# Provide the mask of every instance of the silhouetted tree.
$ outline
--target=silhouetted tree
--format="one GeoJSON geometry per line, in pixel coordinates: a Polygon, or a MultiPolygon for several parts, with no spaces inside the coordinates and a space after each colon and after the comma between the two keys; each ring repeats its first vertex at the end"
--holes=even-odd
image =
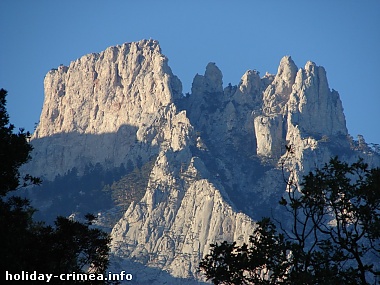
{"type": "Polygon", "coordinates": [[[215,284],[371,284],[380,274],[380,265],[378,261],[380,253],[380,168],[370,169],[361,159],[350,165],[334,158],[322,168],[310,173],[304,177],[303,182],[298,186],[293,178],[289,180],[287,196],[281,199],[280,204],[284,206],[288,214],[288,225],[279,222],[280,231],[269,218],[264,218],[258,225],[248,243],[237,247],[235,243],[226,243],[211,245],[211,252],[204,257],[200,264],[200,270],[215,284]]]}
{"type": "MultiPolygon", "coordinates": [[[[0,89],[0,162],[0,197],[5,195],[9,192],[17,189],[20,185],[20,178],[19,167],[30,159],[29,154],[32,148],[28,141],[30,134],[22,129],[20,129],[18,133],[14,133],[15,126],[9,123],[9,117],[6,108],[6,99],[7,91],[3,89],[0,89]]],[[[24,183],[30,182],[36,184],[40,182],[39,179],[26,175],[24,178],[24,183]]]]}
{"type": "MultiPolygon", "coordinates": [[[[28,141],[30,135],[22,130],[14,134],[14,126],[9,123],[9,117],[6,110],[6,99],[7,91],[1,88],[0,93],[0,269],[15,274],[19,274],[23,271],[58,274],[63,273],[82,272],[103,273],[108,265],[108,257],[110,236],[96,228],[89,228],[94,216],[88,215],[88,223],[84,224],[61,217],[57,218],[54,226],[48,226],[33,221],[34,208],[30,206],[29,200],[9,195],[11,192],[21,187],[31,184],[40,184],[40,179],[27,175],[21,179],[19,168],[30,159],[31,146],[28,141]]],[[[104,284],[106,281],[92,282],[71,281],[70,284],[104,284]]],[[[60,280],[55,280],[55,284],[60,284],[60,280]]],[[[32,280],[27,284],[33,284],[32,280]]]]}
{"type": "Polygon", "coordinates": [[[289,284],[282,282],[286,277],[290,264],[288,257],[290,249],[290,244],[286,242],[283,234],[278,234],[274,224],[269,218],[265,218],[258,222],[258,226],[254,231],[253,235],[250,236],[248,245],[244,243],[242,246],[236,246],[236,242],[230,243],[225,241],[220,244],[211,244],[211,253],[206,255],[200,263],[200,268],[209,280],[210,278],[214,284],[289,284]]]}

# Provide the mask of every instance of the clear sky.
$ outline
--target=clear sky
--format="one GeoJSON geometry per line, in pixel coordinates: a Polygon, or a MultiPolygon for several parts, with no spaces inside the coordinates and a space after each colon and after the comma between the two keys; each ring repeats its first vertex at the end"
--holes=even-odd
{"type": "Polygon", "coordinates": [[[339,91],[343,104],[349,133],[355,137],[362,133],[367,142],[380,143],[380,90],[378,86],[380,62],[380,1],[321,0],[317,1],[267,0],[253,1],[194,0],[190,1],[170,0],[166,1],[150,0],[133,1],[123,0],[86,1],[70,0],[61,1],[55,0],[0,0],[0,87],[8,90],[8,110],[13,124],[31,131],[39,118],[43,102],[43,80],[46,73],[61,64],[68,65],[74,60],[88,53],[101,51],[110,46],[150,38],[159,40],[163,53],[169,58],[169,64],[174,72],[182,81],[184,88],[183,92],[189,92],[195,73],[203,74],[208,62],[215,62],[224,75],[223,81],[225,86],[229,83],[238,84],[245,70],[256,69],[264,75],[266,71],[274,74],[283,55],[291,55],[298,67],[303,67],[308,59],[326,68],[330,88],[339,91]]]}

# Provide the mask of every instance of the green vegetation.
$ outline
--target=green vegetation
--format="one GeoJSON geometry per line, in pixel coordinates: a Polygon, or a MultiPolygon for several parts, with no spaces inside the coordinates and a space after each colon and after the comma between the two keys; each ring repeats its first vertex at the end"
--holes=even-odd
{"type": "Polygon", "coordinates": [[[226,242],[211,245],[211,252],[204,257],[200,263],[200,270],[215,284],[353,284],[374,284],[380,276],[380,253],[380,168],[370,169],[361,159],[351,165],[334,158],[322,168],[305,176],[300,186],[292,178],[288,184],[288,195],[279,202],[286,210],[282,222],[277,222],[279,230],[271,219],[265,218],[261,220],[247,244],[237,246],[235,242],[231,243],[226,242]]]}
{"type": "MultiPolygon", "coordinates": [[[[138,163],[137,167],[132,171],[124,176],[119,180],[115,182],[110,185],[106,185],[103,190],[104,191],[111,194],[112,199],[116,205],[122,207],[125,211],[132,201],[139,201],[144,195],[146,191],[148,184],[149,176],[154,165],[156,157],[154,157],[144,164],[138,163]]],[[[129,167],[130,170],[133,167],[129,167]]],[[[131,165],[131,163],[127,163],[131,165]]]]}
{"type": "Polygon", "coordinates": [[[69,171],[64,175],[59,175],[52,181],[45,181],[41,186],[35,187],[27,192],[32,194],[34,202],[38,205],[44,205],[45,207],[36,213],[36,219],[45,221],[49,224],[53,224],[55,217],[59,215],[65,216],[69,216],[74,213],[78,217],[82,218],[85,213],[97,213],[105,209],[113,208],[114,204],[111,197],[111,193],[102,191],[103,187],[116,181],[122,177],[126,172],[124,165],[110,170],[106,170],[98,163],[94,165],[87,165],[82,175],[78,175],[78,171],[75,167],[69,171]]]}
{"type": "Polygon", "coordinates": [[[82,218],[85,213],[97,213],[117,206],[124,211],[128,208],[129,204],[133,201],[139,201],[145,194],[151,170],[153,166],[156,156],[153,156],[149,161],[144,163],[141,157],[137,157],[135,164],[129,159],[124,167],[124,164],[110,170],[105,169],[98,163],[94,165],[91,164],[86,167],[83,174],[79,176],[77,168],[73,168],[64,175],[58,175],[54,181],[45,181],[42,186],[35,187],[27,192],[33,193],[33,200],[46,207],[36,213],[35,217],[48,223],[53,225],[53,220],[58,215],[69,216],[74,213],[76,217],[82,218]]]}
{"type": "MultiPolygon", "coordinates": [[[[88,215],[88,222],[84,224],[61,217],[57,218],[53,226],[48,226],[34,221],[33,216],[36,210],[32,207],[27,199],[11,196],[11,192],[21,187],[42,183],[39,179],[28,175],[20,178],[19,167],[30,159],[29,153],[33,149],[28,142],[29,134],[21,130],[14,134],[14,126],[9,123],[9,117],[6,110],[6,91],[1,88],[0,93],[0,216],[0,227],[1,231],[0,238],[0,267],[5,277],[5,270],[12,274],[19,274],[23,271],[54,274],[58,275],[62,273],[104,273],[108,265],[109,244],[110,240],[109,235],[91,226],[92,215],[88,215]]],[[[105,281],[91,282],[86,284],[103,284],[105,281]]],[[[80,281],[71,281],[70,284],[87,283],[80,281]]],[[[31,281],[27,284],[39,284],[41,281],[31,281]]],[[[59,280],[55,280],[54,284],[61,284],[59,280]]]]}

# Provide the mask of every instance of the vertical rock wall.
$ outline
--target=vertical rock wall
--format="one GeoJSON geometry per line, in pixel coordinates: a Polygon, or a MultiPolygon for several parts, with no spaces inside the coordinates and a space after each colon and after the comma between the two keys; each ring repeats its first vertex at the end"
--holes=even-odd
{"type": "MultiPolygon", "coordinates": [[[[45,78],[45,99],[40,121],[31,141],[34,147],[32,162],[25,167],[25,171],[52,181],[57,174],[63,174],[75,167],[82,171],[87,165],[99,163],[109,169],[139,158],[144,161],[156,156],[152,170],[146,178],[148,182],[145,195],[140,201],[134,201],[112,229],[112,249],[115,263],[127,262],[157,269],[156,274],[143,277],[147,284],[170,282],[168,276],[186,279],[191,284],[202,279],[197,270],[199,261],[209,250],[209,244],[226,240],[245,242],[255,227],[253,216],[263,210],[259,206],[271,209],[285,190],[280,164],[286,152],[285,146],[291,146],[293,155],[285,167],[295,169],[299,175],[325,162],[339,150],[348,161],[359,154],[350,150],[342,105],[338,92],[329,89],[325,70],[311,62],[299,70],[289,55],[282,59],[276,75],[266,74],[262,78],[257,70],[249,70],[243,75],[238,85],[223,87],[222,73],[214,63],[208,64],[204,75],[195,75],[191,95],[184,98],[180,80],[171,72],[167,59],[161,52],[158,42],[150,39],[108,48],[104,52],[86,55],[70,64],[48,72],[45,78]]],[[[378,155],[368,153],[374,164],[380,163],[378,155]]]]}

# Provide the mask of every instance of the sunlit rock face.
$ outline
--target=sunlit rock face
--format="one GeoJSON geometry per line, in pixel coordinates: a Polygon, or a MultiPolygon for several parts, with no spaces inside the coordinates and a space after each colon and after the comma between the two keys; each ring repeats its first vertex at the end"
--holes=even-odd
{"type": "Polygon", "coordinates": [[[344,137],[348,135],[346,127],[342,104],[338,93],[329,89],[325,71],[323,67],[317,67],[314,62],[309,62],[302,68],[297,71],[297,67],[288,55],[281,60],[278,72],[273,82],[268,86],[263,95],[263,103],[262,114],[255,118],[255,127],[258,146],[257,150],[258,154],[267,157],[271,156],[278,157],[283,150],[284,138],[294,144],[299,144],[301,137],[313,136],[314,137],[344,137]],[[299,137],[295,134],[296,130],[302,135],[299,137]],[[298,139],[298,143],[294,141],[298,139]]]}
{"type": "Polygon", "coordinates": [[[33,138],[41,138],[59,133],[77,132],[87,134],[96,134],[116,132],[123,125],[140,126],[149,114],[155,114],[161,107],[166,106],[181,95],[182,89],[181,83],[172,73],[168,65],[168,60],[161,52],[158,42],[151,40],[144,40],[139,42],[123,44],[119,46],[111,47],[100,53],[88,54],[72,62],[68,67],[62,65],[56,70],[51,70],[45,77],[44,83],[45,89],[45,99],[39,125],[33,138]]]}
{"type": "Polygon", "coordinates": [[[88,165],[98,164],[110,171],[115,168],[129,163],[134,167],[152,160],[152,168],[143,180],[145,195],[140,199],[133,201],[122,213],[116,222],[106,224],[111,233],[113,258],[111,264],[115,269],[127,266],[136,272],[135,284],[193,284],[205,281],[198,271],[199,260],[209,251],[211,243],[227,241],[247,242],[257,219],[278,211],[278,201],[285,191],[286,170],[294,170],[300,181],[302,175],[326,162],[335,154],[352,163],[359,154],[373,166],[380,165],[379,156],[368,148],[354,146],[348,135],[341,101],[338,92],[329,89],[325,69],[309,61],[303,69],[297,67],[289,55],[281,59],[277,73],[261,76],[257,70],[246,70],[238,85],[223,86],[223,74],[214,62],[207,64],[204,74],[194,76],[191,93],[184,97],[180,80],[173,74],[156,40],[144,40],[108,48],[103,52],[86,55],[67,66],[62,66],[48,72],[44,80],[45,99],[39,124],[32,138],[33,159],[23,170],[51,181],[76,167],[80,176],[88,165]],[[291,149],[291,156],[287,153],[286,146],[291,149]]]}
{"type": "Polygon", "coordinates": [[[120,46],[111,47],[100,53],[88,54],[72,62],[68,67],[62,66],[47,73],[44,80],[45,92],[45,98],[39,124],[32,138],[35,148],[32,171],[52,180],[57,174],[63,174],[75,166],[81,171],[88,163],[100,163],[109,167],[117,166],[124,162],[129,155],[133,158],[141,156],[145,161],[153,152],[157,152],[158,142],[164,138],[156,133],[162,131],[161,126],[155,126],[156,121],[165,120],[171,116],[175,107],[168,106],[182,94],[182,85],[178,78],[172,74],[167,58],[162,54],[158,42],[151,40],[144,40],[137,42],[124,44],[120,46]]]}

